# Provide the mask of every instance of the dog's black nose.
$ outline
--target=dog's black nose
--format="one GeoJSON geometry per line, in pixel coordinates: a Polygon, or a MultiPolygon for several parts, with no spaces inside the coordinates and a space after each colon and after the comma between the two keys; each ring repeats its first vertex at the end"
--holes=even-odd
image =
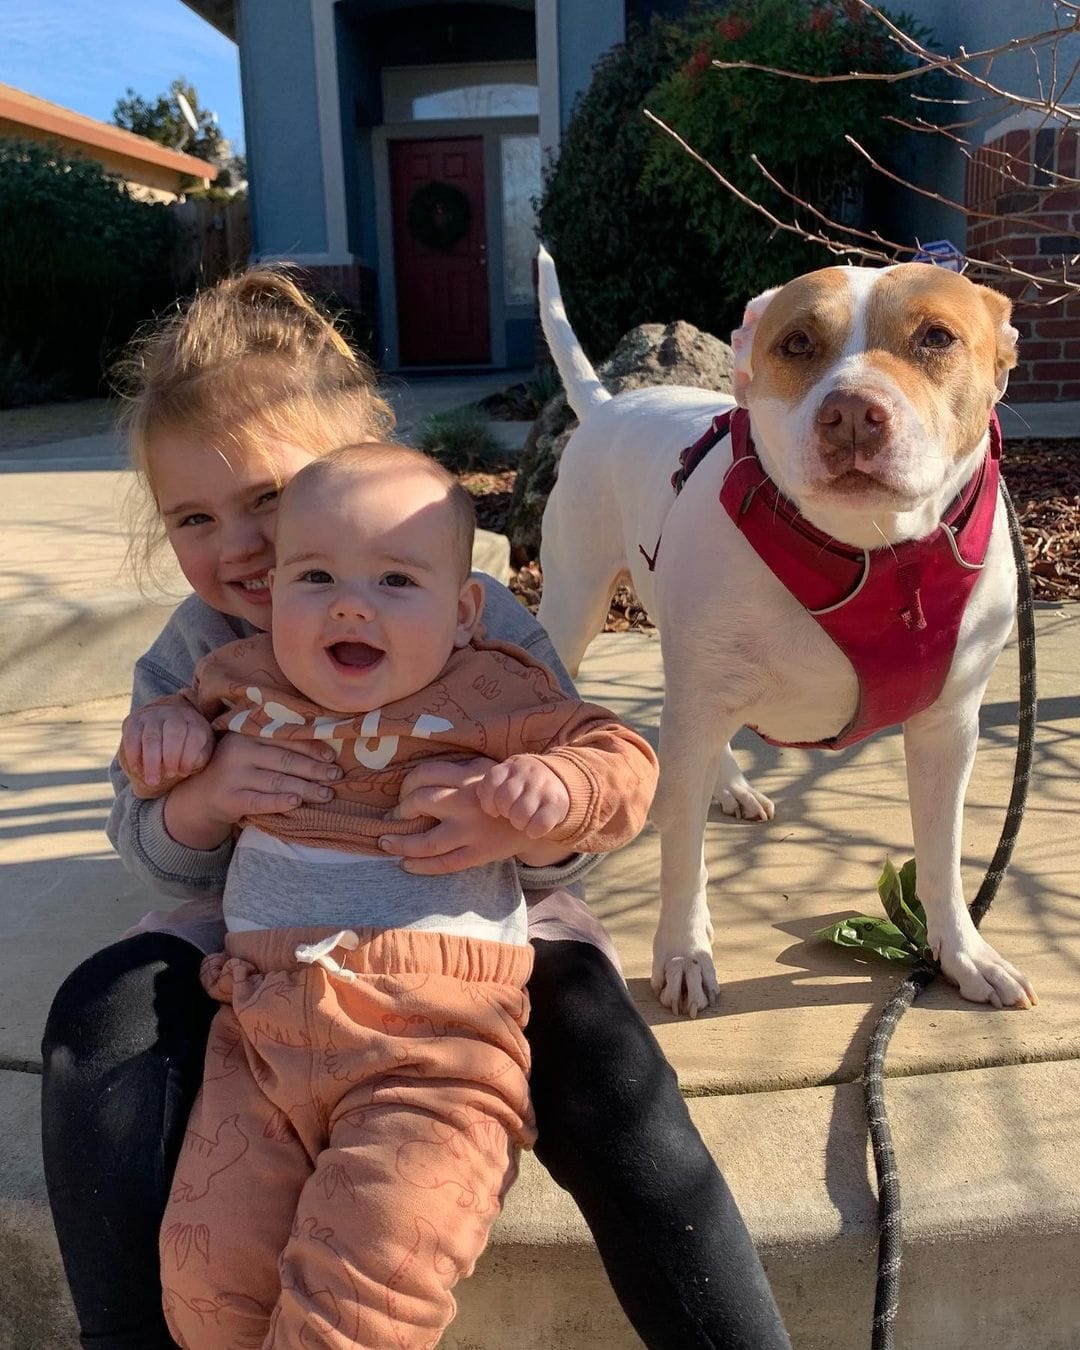
{"type": "Polygon", "coordinates": [[[885,404],[863,395],[846,391],[834,391],[823,400],[816,414],[816,423],[823,441],[827,446],[838,450],[857,451],[864,457],[872,457],[886,441],[892,412],[885,404]]]}

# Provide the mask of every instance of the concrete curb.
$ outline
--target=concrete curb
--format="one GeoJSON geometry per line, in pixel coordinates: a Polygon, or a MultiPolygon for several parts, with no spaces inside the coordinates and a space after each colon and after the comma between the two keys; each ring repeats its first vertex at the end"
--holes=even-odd
{"type": "MultiPolygon", "coordinates": [[[[890,1106],[905,1188],[904,1293],[896,1343],[982,1350],[988,1345],[1060,1350],[1080,1348],[1080,1288],[1073,1277],[1080,1255],[1080,1141],[1068,1103],[1080,1099],[1080,1064],[1023,1065],[888,1081],[890,1106]]],[[[689,1108],[709,1147],[721,1165],[762,1255],[797,1350],[866,1350],[872,1313],[876,1242],[876,1202],[870,1183],[861,1088],[844,1086],[694,1100],[689,1108]]],[[[563,1343],[595,1350],[627,1350],[640,1344],[614,1299],[584,1222],[571,1200],[529,1156],[475,1276],[458,1288],[459,1315],[441,1344],[451,1350],[548,1350],[563,1343]]],[[[75,1333],[47,1210],[38,1147],[40,1078],[0,1072],[0,1125],[9,1150],[0,1167],[0,1253],[0,1345],[44,1350],[73,1350],[75,1333]]]]}
{"type": "Polygon", "coordinates": [[[76,1350],[78,1343],[76,1326],[46,1199],[40,1149],[40,1076],[0,1070],[0,1135],[5,1143],[0,1155],[0,1345],[14,1350],[24,1347],[40,1350],[76,1350]]]}

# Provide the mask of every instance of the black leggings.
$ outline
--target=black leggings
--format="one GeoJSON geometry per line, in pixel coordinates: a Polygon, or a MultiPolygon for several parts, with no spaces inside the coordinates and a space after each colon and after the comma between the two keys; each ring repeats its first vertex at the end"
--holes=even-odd
{"type": "MultiPolygon", "coordinates": [[[[734,1201],[692,1123],[671,1069],[607,960],[583,942],[539,942],[530,987],[532,1011],[527,1033],[533,1056],[531,1083],[539,1133],[537,1155],[558,1183],[572,1194],[589,1224],[616,1294],[637,1332],[651,1350],[791,1350],[771,1293],[734,1201]]],[[[197,978],[201,956],[189,943],[168,934],[143,934],[112,945],[78,967],[57,992],[43,1041],[43,1149],[50,1202],[85,1350],[175,1350],[161,1312],[157,1233],[187,1118],[201,1079],[207,1034],[215,1008],[197,978]]]]}

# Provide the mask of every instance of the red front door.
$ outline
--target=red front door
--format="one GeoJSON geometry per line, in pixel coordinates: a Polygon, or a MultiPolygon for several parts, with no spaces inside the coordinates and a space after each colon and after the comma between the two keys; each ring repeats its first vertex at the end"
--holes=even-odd
{"type": "Polygon", "coordinates": [[[397,141],[390,144],[390,163],[400,363],[404,364],[481,363],[491,360],[484,204],[483,145],[481,137],[397,141]],[[459,189],[468,201],[468,226],[463,235],[445,249],[422,243],[408,223],[409,205],[418,190],[433,182],[459,189]]]}

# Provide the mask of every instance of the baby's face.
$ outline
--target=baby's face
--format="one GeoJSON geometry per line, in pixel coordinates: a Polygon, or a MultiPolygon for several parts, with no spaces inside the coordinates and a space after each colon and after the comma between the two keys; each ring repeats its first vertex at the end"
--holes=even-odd
{"type": "Polygon", "coordinates": [[[432,683],[454,649],[467,644],[478,619],[483,594],[479,583],[461,578],[452,512],[442,486],[422,473],[376,473],[358,478],[341,474],[285,501],[278,522],[276,569],[271,573],[273,596],[272,635],[275,655],[283,672],[302,694],[332,712],[366,712],[398,700],[432,683]]]}

